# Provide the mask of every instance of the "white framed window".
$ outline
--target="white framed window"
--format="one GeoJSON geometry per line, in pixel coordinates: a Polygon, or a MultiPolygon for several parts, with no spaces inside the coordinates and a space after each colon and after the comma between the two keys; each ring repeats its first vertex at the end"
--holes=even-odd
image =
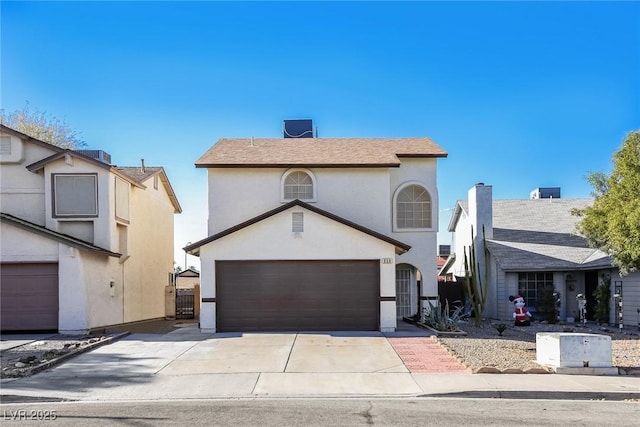
{"type": "Polygon", "coordinates": [[[553,277],[553,273],[547,272],[522,272],[518,274],[518,294],[524,298],[526,306],[531,309],[535,309],[542,291],[546,288],[554,289],[553,277]]]}
{"type": "Polygon", "coordinates": [[[123,220],[128,222],[130,218],[129,209],[130,188],[130,184],[126,181],[118,177],[115,177],[115,215],[117,219],[123,220]]]}
{"type": "Polygon", "coordinates": [[[314,176],[309,170],[293,169],[288,171],[283,175],[281,183],[281,197],[283,201],[289,201],[297,199],[305,201],[315,201],[316,197],[316,181],[314,176]]]}
{"type": "Polygon", "coordinates": [[[432,228],[432,199],[428,190],[421,185],[417,184],[410,184],[403,187],[397,191],[394,204],[395,227],[398,229],[428,229],[432,228]]]}
{"type": "Polygon", "coordinates": [[[98,199],[97,174],[52,174],[53,186],[53,195],[52,200],[54,217],[98,217],[98,199]]]}

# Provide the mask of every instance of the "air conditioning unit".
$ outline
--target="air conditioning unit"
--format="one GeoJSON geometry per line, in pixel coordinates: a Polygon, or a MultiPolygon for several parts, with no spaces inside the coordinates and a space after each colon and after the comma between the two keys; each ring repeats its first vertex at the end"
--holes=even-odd
{"type": "Polygon", "coordinates": [[[89,157],[110,165],[111,163],[111,155],[108,153],[102,150],[77,150],[75,151],[87,157],[89,157]]]}

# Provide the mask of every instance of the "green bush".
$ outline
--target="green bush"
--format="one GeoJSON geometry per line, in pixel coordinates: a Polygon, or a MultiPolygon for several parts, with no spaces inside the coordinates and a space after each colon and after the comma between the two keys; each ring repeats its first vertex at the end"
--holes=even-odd
{"type": "Polygon", "coordinates": [[[556,302],[556,297],[557,293],[553,286],[545,286],[539,291],[536,303],[536,311],[539,316],[541,316],[541,320],[547,321],[549,323],[557,323],[558,317],[558,312],[556,302]]]}
{"type": "Polygon", "coordinates": [[[607,275],[602,275],[599,285],[594,292],[594,296],[596,300],[596,304],[594,314],[594,318],[598,323],[605,324],[609,323],[609,304],[611,295],[610,282],[610,277],[607,275]]]}

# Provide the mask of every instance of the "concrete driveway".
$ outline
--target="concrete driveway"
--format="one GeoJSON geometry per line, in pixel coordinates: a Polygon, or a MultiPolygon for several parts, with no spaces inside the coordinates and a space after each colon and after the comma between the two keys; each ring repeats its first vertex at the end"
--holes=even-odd
{"type": "Polygon", "coordinates": [[[167,334],[134,334],[76,357],[59,366],[31,377],[3,383],[4,394],[12,389],[18,394],[47,395],[54,390],[57,397],[86,400],[134,399],[143,396],[149,399],[174,398],[199,398],[243,396],[340,395],[413,395],[423,392],[384,335],[376,332],[260,333],[226,334],[203,334],[195,327],[186,327],[167,334]]]}
{"type": "Polygon", "coordinates": [[[360,332],[326,332],[306,333],[268,333],[218,334],[213,338],[197,344],[181,354],[157,373],[164,375],[204,374],[219,373],[304,373],[321,372],[350,373],[409,372],[383,334],[360,332]]]}

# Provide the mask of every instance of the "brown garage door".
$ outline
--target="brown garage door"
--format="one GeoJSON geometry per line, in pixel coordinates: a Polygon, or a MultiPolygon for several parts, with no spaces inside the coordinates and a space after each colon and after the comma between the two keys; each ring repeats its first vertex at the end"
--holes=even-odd
{"type": "Polygon", "coordinates": [[[222,332],[246,331],[365,330],[379,330],[379,261],[339,260],[332,261],[216,261],[216,294],[217,330],[222,332]]]}
{"type": "Polygon", "coordinates": [[[0,291],[1,303],[1,310],[0,327],[4,331],[58,330],[58,264],[16,264],[4,263],[0,265],[1,283],[0,291]]]}

